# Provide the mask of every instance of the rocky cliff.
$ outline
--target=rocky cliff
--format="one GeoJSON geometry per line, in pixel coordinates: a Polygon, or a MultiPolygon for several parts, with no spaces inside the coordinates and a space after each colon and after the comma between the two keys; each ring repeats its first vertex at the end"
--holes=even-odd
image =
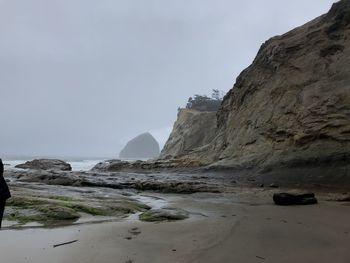
{"type": "Polygon", "coordinates": [[[212,141],[200,150],[195,149],[185,158],[197,159],[216,167],[238,167],[242,168],[263,167],[283,167],[308,166],[324,164],[333,165],[337,163],[344,164],[341,172],[349,175],[350,144],[350,0],[343,0],[333,5],[328,13],[317,18],[310,22],[283,35],[274,37],[263,44],[252,64],[240,74],[233,87],[225,97],[217,116],[217,122],[218,128],[212,141]]]}
{"type": "Polygon", "coordinates": [[[215,135],[216,125],[216,112],[202,111],[191,109],[180,109],[178,113],[178,117],[175,123],[172,131],[169,138],[166,143],[161,153],[160,158],[170,158],[179,157],[187,154],[192,151],[210,143],[213,139],[215,135]]]}

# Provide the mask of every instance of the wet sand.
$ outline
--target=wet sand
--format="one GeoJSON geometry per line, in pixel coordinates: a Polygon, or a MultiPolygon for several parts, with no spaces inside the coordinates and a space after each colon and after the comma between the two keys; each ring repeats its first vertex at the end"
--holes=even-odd
{"type": "Polygon", "coordinates": [[[139,263],[211,262],[306,262],[311,263],[315,262],[350,263],[350,203],[327,202],[321,198],[320,204],[309,206],[282,207],[273,205],[271,201],[272,192],[250,191],[233,194],[214,194],[168,195],[170,205],[192,212],[189,219],[175,222],[149,223],[133,220],[96,224],[79,225],[53,229],[31,228],[24,230],[1,230],[0,235],[0,248],[1,262],[12,263],[28,262],[33,263],[84,263],[96,262],[107,263],[139,263]],[[78,239],[78,242],[54,248],[53,245],[78,239]]]}

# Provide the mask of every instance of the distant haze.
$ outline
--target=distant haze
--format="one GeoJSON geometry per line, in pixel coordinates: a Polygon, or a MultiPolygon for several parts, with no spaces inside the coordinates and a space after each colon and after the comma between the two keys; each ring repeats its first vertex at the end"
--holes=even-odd
{"type": "Polygon", "coordinates": [[[296,0],[292,1],[270,0],[251,0],[243,1],[221,0],[98,0],[0,0],[0,112],[1,120],[0,143],[0,156],[18,155],[43,156],[91,156],[116,157],[127,141],[141,133],[148,131],[163,145],[169,134],[176,117],[178,107],[185,105],[188,97],[194,94],[210,94],[212,89],[229,90],[240,72],[251,63],[262,43],[272,36],[283,33],[327,12],[334,0],[296,0]]]}

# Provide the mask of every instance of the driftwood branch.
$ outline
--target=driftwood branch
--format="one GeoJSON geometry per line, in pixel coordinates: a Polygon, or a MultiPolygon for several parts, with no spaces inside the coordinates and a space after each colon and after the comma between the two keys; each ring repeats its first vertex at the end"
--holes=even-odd
{"type": "Polygon", "coordinates": [[[65,245],[77,242],[79,240],[75,240],[67,242],[66,242],[54,245],[53,246],[54,248],[65,245]]]}

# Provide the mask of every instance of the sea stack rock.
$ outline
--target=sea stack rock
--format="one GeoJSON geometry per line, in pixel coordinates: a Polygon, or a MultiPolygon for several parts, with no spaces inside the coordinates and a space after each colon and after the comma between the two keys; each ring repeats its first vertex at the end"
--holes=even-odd
{"type": "Polygon", "coordinates": [[[160,148],[158,143],[155,139],[150,133],[147,132],[140,135],[129,141],[119,154],[119,158],[126,159],[150,159],[158,157],[160,153],[160,148]]]}
{"type": "Polygon", "coordinates": [[[70,171],[72,170],[71,165],[61,160],[55,159],[36,159],[31,161],[27,161],[26,163],[15,166],[17,168],[25,169],[42,170],[53,170],[70,171]]]}

